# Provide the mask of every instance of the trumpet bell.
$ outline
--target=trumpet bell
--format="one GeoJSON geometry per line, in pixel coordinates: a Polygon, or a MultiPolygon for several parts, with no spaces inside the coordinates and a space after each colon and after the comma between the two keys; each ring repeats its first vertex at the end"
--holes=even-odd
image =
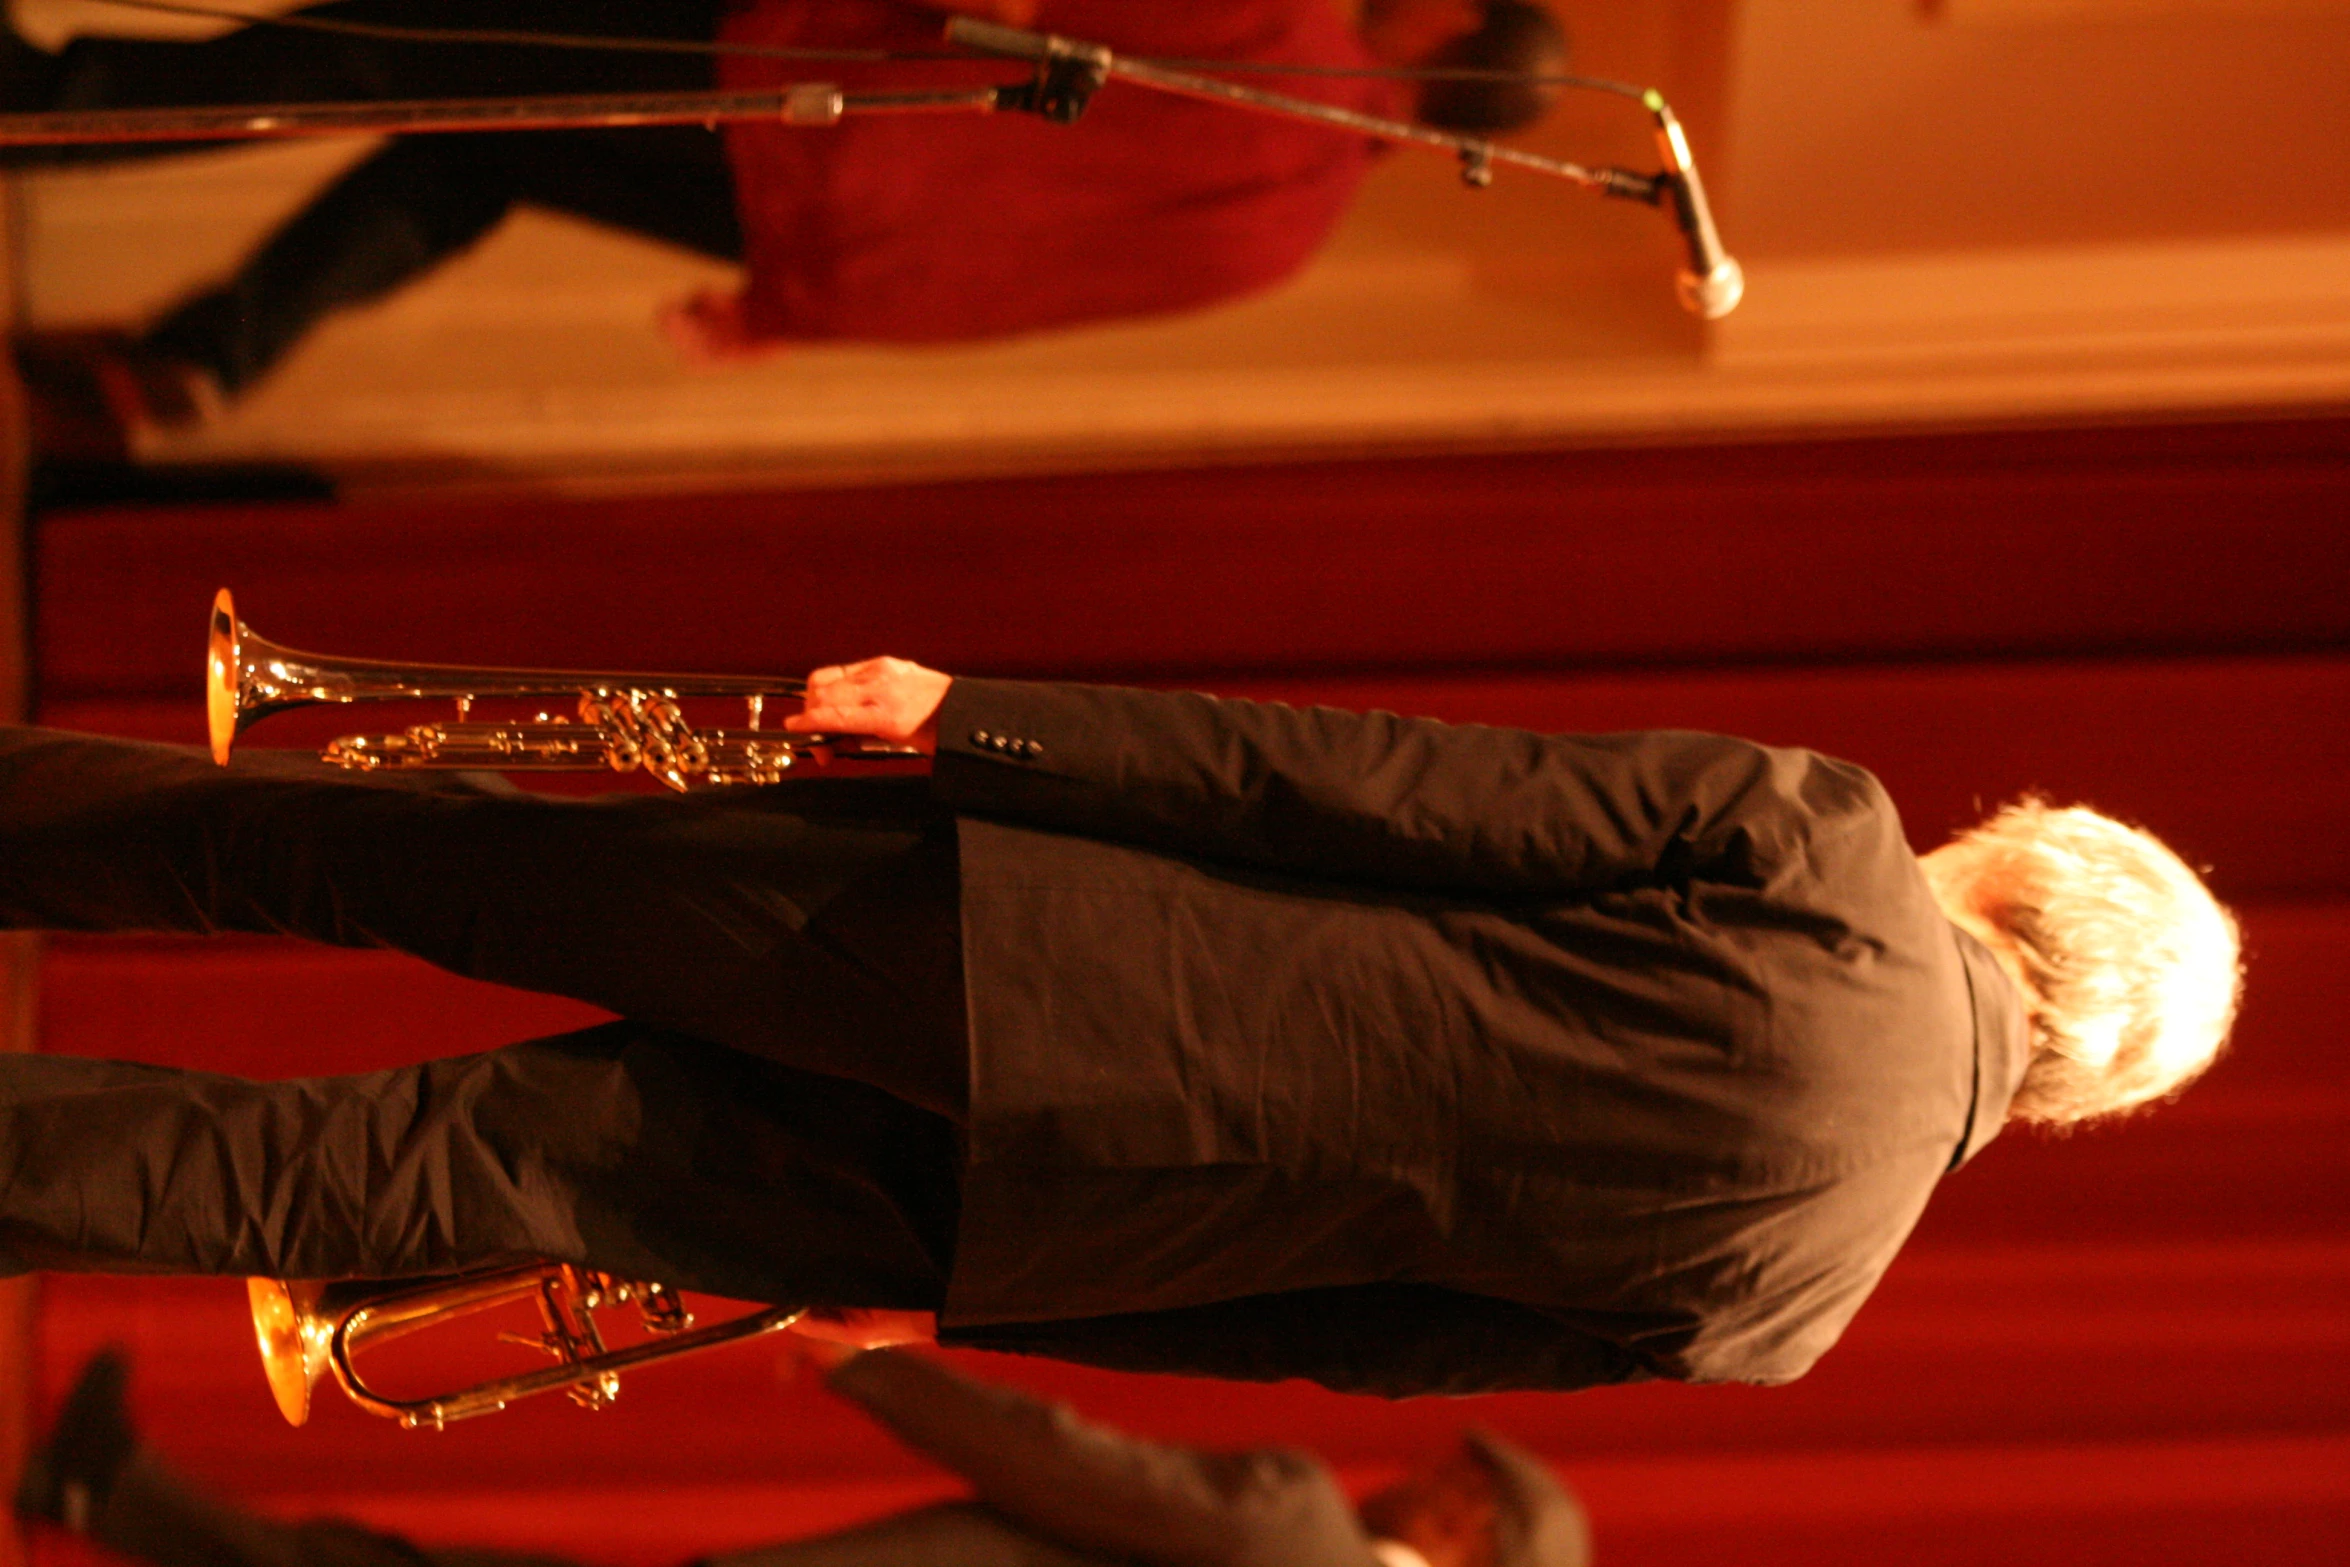
{"type": "Polygon", "coordinates": [[[209,628],[206,683],[208,731],[212,756],[219,765],[227,765],[239,727],[239,691],[241,683],[241,642],[243,634],[229,589],[223,588],[216,594],[209,628]]]}
{"type": "Polygon", "coordinates": [[[335,1322],[319,1310],[323,1287],[317,1283],[256,1277],[247,1280],[254,1325],[265,1374],[277,1405],[289,1425],[300,1426],[307,1422],[313,1389],[328,1370],[335,1322]]]}

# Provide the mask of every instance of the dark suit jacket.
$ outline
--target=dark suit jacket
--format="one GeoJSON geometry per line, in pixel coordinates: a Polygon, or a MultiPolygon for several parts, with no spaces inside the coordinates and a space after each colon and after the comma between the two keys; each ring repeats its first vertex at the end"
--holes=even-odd
{"type": "Polygon", "coordinates": [[[1989,1139],[2002,1120],[2027,1055],[2020,999],[1984,950],[1938,912],[1881,787],[1862,769],[1807,752],[1688,732],[1561,736],[1108,688],[958,680],[943,709],[934,791],[959,814],[972,1076],[969,1153],[943,1329],[950,1340],[1125,1366],[1403,1393],[1585,1385],[1648,1375],[1775,1382],[1798,1376],[1833,1342],[1889,1262],[1941,1174],[1989,1139]]]}
{"type": "MultiPolygon", "coordinates": [[[[974,1382],[925,1357],[883,1350],[846,1361],[827,1378],[830,1388],[864,1407],[909,1444],[967,1479],[990,1517],[944,1519],[919,1533],[941,1560],[1034,1562],[1039,1567],[1078,1567],[1087,1563],[1147,1563],[1154,1567],[1377,1567],[1347,1496],[1313,1456],[1286,1448],[1215,1454],[1137,1440],[1004,1388],[974,1382]]],[[[902,1562],[929,1554],[901,1549],[871,1558],[902,1562]]]]}

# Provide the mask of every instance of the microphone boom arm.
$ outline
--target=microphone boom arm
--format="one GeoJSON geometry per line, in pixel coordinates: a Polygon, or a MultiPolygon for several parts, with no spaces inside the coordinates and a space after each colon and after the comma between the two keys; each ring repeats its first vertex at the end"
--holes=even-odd
{"type": "Polygon", "coordinates": [[[1679,277],[1682,302],[1709,321],[1729,313],[1743,293],[1743,273],[1722,248],[1685,134],[1661,95],[1651,89],[1638,96],[1654,118],[1665,169],[1652,174],[1543,156],[1481,138],[1287,95],[1115,54],[1105,46],[959,16],[947,23],[947,39],[977,53],[1031,63],[1036,73],[1025,83],[922,91],[845,91],[831,83],[809,82],[763,89],[399,101],[246,104],[0,113],[0,146],[221,141],[343,135],[640,126],[749,121],[826,126],[854,114],[1030,112],[1064,124],[1080,117],[1097,88],[1114,78],[1164,92],[1327,125],[1395,143],[1425,146],[1454,154],[1467,184],[1487,187],[1498,164],[1551,176],[1606,195],[1671,209],[1689,247],[1690,267],[1679,277]]]}
{"type": "Polygon", "coordinates": [[[0,146],[292,139],[325,136],[633,127],[762,120],[797,125],[831,125],[847,114],[996,112],[1005,90],[991,87],[907,92],[846,92],[831,83],[804,83],[764,89],[449,99],[218,105],[0,113],[0,146]]]}
{"type": "Polygon", "coordinates": [[[1326,124],[1397,143],[1421,145],[1451,152],[1460,160],[1464,181],[1475,188],[1490,185],[1495,165],[1507,165],[1563,179],[1604,195],[1670,207],[1690,248],[1691,267],[1680,276],[1680,296],[1685,307],[1711,321],[1729,313],[1743,296],[1743,271],[1722,249],[1684,131],[1661,95],[1651,88],[1639,96],[1654,118],[1665,171],[1651,175],[1615,167],[1594,167],[1523,151],[1482,138],[1361,112],[1119,56],[1105,46],[958,15],[947,23],[948,40],[975,51],[1033,63],[1039,68],[1039,96],[1052,107],[1007,103],[1005,107],[1035,107],[1057,120],[1075,120],[1094,86],[1113,78],[1170,93],[1326,124]]]}

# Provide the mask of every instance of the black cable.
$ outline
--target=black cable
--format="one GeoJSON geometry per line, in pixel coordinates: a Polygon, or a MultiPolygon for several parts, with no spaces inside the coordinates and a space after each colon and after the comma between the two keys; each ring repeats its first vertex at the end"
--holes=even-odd
{"type": "Polygon", "coordinates": [[[623,38],[503,29],[462,29],[415,27],[310,16],[299,13],[259,15],[176,0],[101,0],[108,5],[150,12],[404,42],[525,46],[613,52],[751,56],[823,63],[888,63],[913,60],[936,61],[970,59],[963,51],[922,52],[869,49],[805,49],[682,40],[623,38]]]}
{"type": "Polygon", "coordinates": [[[1487,68],[1451,67],[1359,67],[1134,56],[1138,63],[1169,69],[1199,72],[1361,79],[1390,79],[1420,81],[1478,81],[1583,88],[1641,99],[1649,89],[1610,79],[1568,74],[1538,74],[1487,68]]]}
{"type": "MultiPolygon", "coordinates": [[[[832,49],[733,44],[716,41],[645,39],[501,29],[465,29],[414,27],[309,16],[302,13],[259,15],[180,0],[101,0],[105,4],[148,12],[417,43],[523,46],[614,52],[711,55],[839,64],[963,61],[986,58],[957,50],[832,49]]],[[[1645,89],[1608,79],[1563,74],[1546,75],[1467,67],[1354,67],[1135,56],[1138,63],[1176,70],[1345,79],[1389,79],[1415,81],[1482,81],[1592,89],[1641,99],[1645,89]]]]}

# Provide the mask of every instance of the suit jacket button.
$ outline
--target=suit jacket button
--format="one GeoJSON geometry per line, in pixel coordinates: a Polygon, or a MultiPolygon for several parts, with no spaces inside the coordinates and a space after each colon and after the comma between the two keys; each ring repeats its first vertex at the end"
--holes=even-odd
{"type": "Polygon", "coordinates": [[[1025,754],[1031,758],[1040,757],[1044,749],[1040,742],[1033,740],[1029,740],[1024,743],[1025,754]]]}
{"type": "Polygon", "coordinates": [[[986,746],[990,741],[991,737],[988,731],[981,729],[973,731],[970,738],[973,744],[979,746],[986,746]]]}

